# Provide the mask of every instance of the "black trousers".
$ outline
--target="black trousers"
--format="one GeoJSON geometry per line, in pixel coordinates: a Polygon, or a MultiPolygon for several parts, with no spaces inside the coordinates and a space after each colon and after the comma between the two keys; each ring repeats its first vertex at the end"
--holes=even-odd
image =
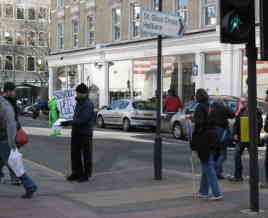
{"type": "Polygon", "coordinates": [[[72,174],[79,176],[86,176],[91,177],[92,173],[92,167],[93,163],[92,152],[93,152],[92,145],[92,135],[88,135],[72,134],[71,143],[71,158],[72,174]]]}

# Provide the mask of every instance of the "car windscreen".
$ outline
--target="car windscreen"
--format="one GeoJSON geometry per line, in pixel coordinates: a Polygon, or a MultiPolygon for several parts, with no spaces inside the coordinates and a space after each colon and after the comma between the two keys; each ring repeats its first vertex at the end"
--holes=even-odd
{"type": "Polygon", "coordinates": [[[155,104],[153,102],[145,101],[136,101],[132,103],[134,109],[141,110],[156,110],[155,104]]]}

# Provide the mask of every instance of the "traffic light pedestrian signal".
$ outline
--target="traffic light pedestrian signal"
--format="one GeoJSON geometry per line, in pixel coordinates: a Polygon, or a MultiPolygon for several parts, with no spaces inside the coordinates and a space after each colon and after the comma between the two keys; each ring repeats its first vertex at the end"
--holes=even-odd
{"type": "Polygon", "coordinates": [[[248,41],[249,34],[250,28],[250,18],[249,13],[250,7],[250,0],[220,0],[220,39],[222,43],[229,43],[234,44],[247,43],[248,41]]]}

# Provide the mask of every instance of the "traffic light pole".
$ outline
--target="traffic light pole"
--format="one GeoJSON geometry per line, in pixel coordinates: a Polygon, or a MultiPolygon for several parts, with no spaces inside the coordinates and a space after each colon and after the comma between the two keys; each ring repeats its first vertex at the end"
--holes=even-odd
{"type": "MultiPolygon", "coordinates": [[[[162,178],[162,147],[161,126],[161,98],[162,98],[161,94],[162,84],[161,85],[162,75],[162,36],[160,35],[158,36],[157,45],[157,50],[158,54],[157,59],[157,88],[156,92],[157,104],[157,109],[156,128],[156,132],[154,148],[154,176],[155,180],[161,180],[162,178]]],[[[162,10],[162,0],[159,0],[159,12],[163,11],[162,10]]]]}
{"type": "Polygon", "coordinates": [[[259,181],[258,154],[257,130],[256,103],[257,94],[256,89],[256,66],[257,54],[255,38],[256,38],[255,33],[255,16],[254,1],[251,1],[250,6],[250,28],[249,39],[247,45],[248,69],[248,97],[249,119],[249,131],[250,141],[249,145],[250,163],[250,209],[254,212],[259,212],[259,189],[258,185],[259,181]]]}

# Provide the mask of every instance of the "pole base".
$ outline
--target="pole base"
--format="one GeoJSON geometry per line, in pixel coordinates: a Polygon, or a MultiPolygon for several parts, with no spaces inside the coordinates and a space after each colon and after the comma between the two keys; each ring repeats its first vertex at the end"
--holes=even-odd
{"type": "Polygon", "coordinates": [[[240,212],[247,215],[251,216],[255,215],[259,215],[260,213],[264,213],[264,210],[261,210],[257,211],[259,212],[253,211],[250,209],[243,209],[245,210],[241,210],[240,212]]]}

